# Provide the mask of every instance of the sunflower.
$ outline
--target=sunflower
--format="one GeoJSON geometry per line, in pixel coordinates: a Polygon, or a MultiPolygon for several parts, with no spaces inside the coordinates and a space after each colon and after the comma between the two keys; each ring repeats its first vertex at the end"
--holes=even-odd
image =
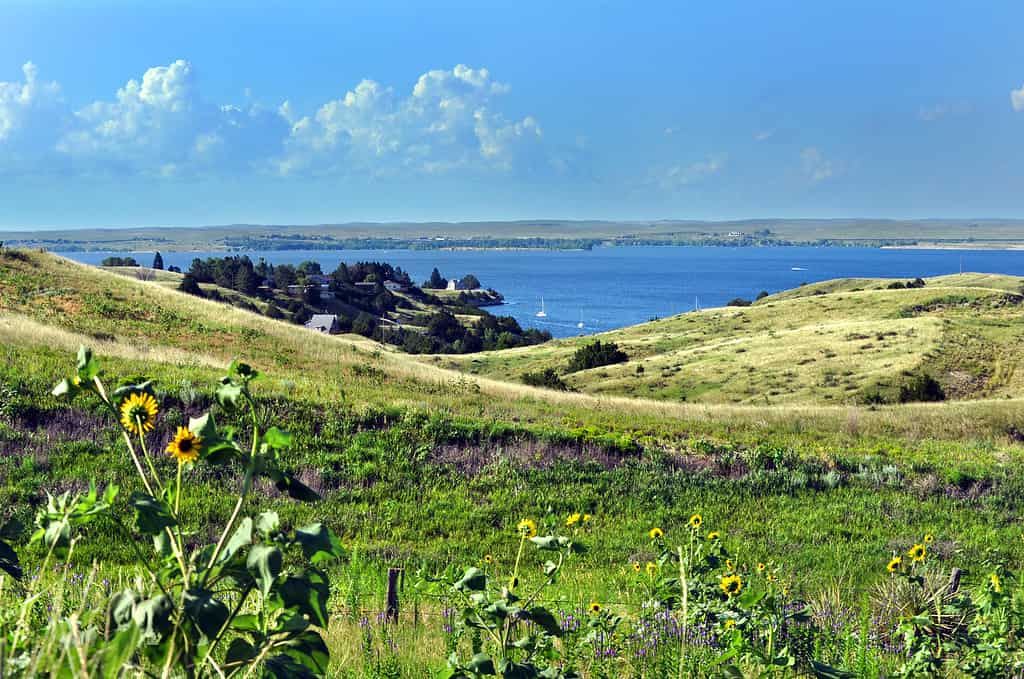
{"type": "Polygon", "coordinates": [[[490,554],[486,554],[483,558],[483,562],[488,565],[492,565],[494,561],[494,557],[490,554]]]}
{"type": "Polygon", "coordinates": [[[634,572],[639,573],[641,572],[642,568],[641,564],[638,562],[634,562],[633,564],[633,568],[634,572]]]}
{"type": "Polygon", "coordinates": [[[572,526],[581,521],[582,515],[579,513],[573,513],[568,516],[566,520],[566,526],[572,526]]]}
{"type": "Polygon", "coordinates": [[[652,579],[657,572],[658,570],[658,565],[653,562],[646,562],[646,572],[649,578],[650,576],[652,579]]]}
{"type": "Polygon", "coordinates": [[[711,541],[715,541],[720,539],[720,535],[718,531],[713,531],[707,534],[707,540],[711,541]]]}
{"type": "Polygon", "coordinates": [[[775,574],[770,573],[765,576],[767,582],[771,583],[775,582],[776,578],[775,574]]]}
{"type": "Polygon", "coordinates": [[[720,588],[727,597],[731,597],[739,594],[742,590],[743,585],[741,577],[738,575],[730,575],[721,577],[720,588]]]}
{"type": "Polygon", "coordinates": [[[990,583],[992,588],[995,593],[1001,593],[1002,591],[1001,581],[997,573],[992,573],[990,576],[990,583]]]}
{"type": "Polygon", "coordinates": [[[201,451],[201,447],[202,439],[186,427],[179,426],[175,436],[166,447],[166,452],[181,463],[193,462],[197,460],[201,451]]]}
{"type": "Polygon", "coordinates": [[[602,607],[600,603],[596,602],[591,602],[588,607],[588,612],[592,614],[598,614],[602,611],[602,607]]]}
{"type": "Polygon", "coordinates": [[[887,569],[889,573],[894,573],[898,571],[902,565],[903,561],[902,557],[898,556],[894,556],[887,565],[887,569]]]}
{"type": "Polygon", "coordinates": [[[923,540],[924,544],[931,544],[934,540],[934,536],[930,533],[925,535],[923,540]]]}
{"type": "Polygon", "coordinates": [[[695,530],[699,529],[702,523],[702,518],[700,514],[693,514],[688,521],[690,527],[695,530]]]}
{"type": "Polygon", "coordinates": [[[732,572],[735,570],[735,564],[733,560],[731,559],[726,559],[725,563],[727,571],[732,572]]]}
{"type": "Polygon", "coordinates": [[[927,553],[926,547],[922,544],[915,544],[907,553],[910,558],[915,562],[923,561],[927,553]]]}
{"type": "Polygon", "coordinates": [[[582,517],[582,521],[587,524],[591,519],[592,518],[590,514],[589,514],[584,513],[582,517]]]}
{"type": "Polygon", "coordinates": [[[664,535],[664,531],[659,527],[654,527],[649,530],[649,536],[652,540],[661,539],[664,535]]]}
{"type": "Polygon", "coordinates": [[[535,522],[531,519],[522,519],[517,525],[517,531],[522,537],[531,538],[537,536],[537,527],[535,522]]]}
{"type": "Polygon", "coordinates": [[[147,433],[153,429],[158,408],[155,398],[150,394],[142,392],[137,392],[132,394],[120,404],[121,422],[125,429],[132,433],[141,434],[147,433]]]}
{"type": "Polygon", "coordinates": [[[759,573],[763,573],[766,569],[766,565],[762,562],[757,564],[756,568],[759,573]]]}

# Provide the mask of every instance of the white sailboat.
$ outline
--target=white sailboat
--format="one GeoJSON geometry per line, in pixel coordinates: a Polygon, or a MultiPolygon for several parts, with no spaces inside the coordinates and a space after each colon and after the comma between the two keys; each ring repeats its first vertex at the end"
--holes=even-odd
{"type": "Polygon", "coordinates": [[[580,319],[578,323],[577,324],[577,328],[582,329],[585,327],[583,320],[582,309],[580,312],[580,319]]]}
{"type": "Polygon", "coordinates": [[[535,315],[539,318],[546,318],[547,316],[545,309],[543,296],[541,299],[541,309],[535,315]]]}

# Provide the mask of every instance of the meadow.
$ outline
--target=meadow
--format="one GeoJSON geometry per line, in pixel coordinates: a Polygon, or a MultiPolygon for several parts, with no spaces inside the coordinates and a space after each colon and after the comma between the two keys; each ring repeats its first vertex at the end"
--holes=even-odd
{"type": "MultiPolygon", "coordinates": [[[[637,398],[604,394],[596,379],[590,393],[557,393],[505,381],[529,365],[558,361],[572,349],[568,342],[475,357],[480,375],[448,369],[451,358],[415,360],[362,338],[326,336],[175,291],[157,281],[138,281],[34,251],[0,251],[0,523],[13,518],[30,527],[47,496],[116,484],[125,493],[139,486],[117,426],[93,401],[63,402],[48,395],[74,368],[74,352],[84,343],[102,360],[103,378],[114,387],[154,379],[153,398],[159,406],[150,449],[163,450],[180,425],[212,408],[221,426],[245,427],[246,417],[224,409],[213,394],[232,359],[245,360],[265,376],[252,386],[264,414],[292,435],[280,457],[282,470],[322,497],[316,503],[296,504],[272,483],[257,480],[242,512],[275,511],[289,528],[321,519],[345,548],[329,566],[332,621],[322,632],[331,654],[330,676],[427,676],[444,670],[449,652],[474,647],[472,628],[463,624],[451,569],[477,567],[502,583],[515,572],[525,590],[543,586],[545,604],[567,633],[557,644],[560,653],[577,653],[582,676],[678,676],[682,648],[689,674],[715,676],[710,664],[732,637],[725,624],[785,616],[784,606],[808,604],[804,630],[786,646],[805,671],[810,656],[860,676],[892,676],[910,653],[897,629],[917,586],[886,571],[890,560],[928,539],[927,580],[933,584],[955,567],[963,569],[964,591],[991,592],[991,574],[1002,573],[1008,587],[1024,556],[1021,520],[1021,403],[1011,342],[1019,341],[1014,304],[993,304],[1019,295],[1019,280],[976,276],[966,281],[929,280],[922,290],[872,290],[879,282],[852,281],[794,291],[748,306],[668,319],[613,335],[633,354],[654,365],[681,361],[680,381],[702,370],[674,355],[696,343],[693,315],[717,344],[729,345],[745,326],[765,343],[774,317],[787,350],[806,334],[814,319],[841,302],[857,332],[888,335],[879,357],[839,354],[852,365],[863,365],[859,386],[879,371],[948,363],[958,334],[979,327],[979,345],[997,349],[1000,369],[966,400],[904,405],[861,405],[809,381],[787,403],[674,402],[654,388],[637,398]],[[587,550],[566,552],[557,580],[548,585],[543,552],[521,549],[520,520],[537,522],[541,535],[569,535],[587,550]],[[678,610],[678,567],[693,565],[711,627],[699,634],[679,628],[678,610]],[[738,574],[767,596],[753,603],[711,598],[727,554],[738,574]],[[383,623],[385,570],[402,566],[405,576],[398,624],[383,623]],[[902,313],[953,297],[963,301],[937,318],[902,313]],[[675,548],[689,545],[696,550],[673,561],[675,548]],[[656,649],[642,640],[656,626],[656,649]],[[695,514],[702,518],[699,533],[689,527],[695,514]]],[[[103,583],[101,592],[138,576],[134,549],[109,521],[86,524],[69,560],[38,574],[66,597],[58,605],[83,612],[98,588],[81,595],[83,582],[103,583]]],[[[189,541],[217,540],[212,528],[232,513],[234,477],[221,469],[192,468],[179,511],[189,541]]],[[[45,546],[22,535],[10,539],[30,574],[46,560],[45,546]]],[[[806,340],[817,347],[840,346],[853,325],[806,340]]],[[[759,662],[748,650],[736,656],[737,670],[752,676],[759,662]]],[[[155,472],[174,477],[174,460],[159,456],[155,472]]],[[[765,386],[779,368],[765,361],[765,386]]],[[[0,596],[20,596],[7,580],[0,596]]],[[[982,351],[977,365],[994,366],[982,351]]]]}

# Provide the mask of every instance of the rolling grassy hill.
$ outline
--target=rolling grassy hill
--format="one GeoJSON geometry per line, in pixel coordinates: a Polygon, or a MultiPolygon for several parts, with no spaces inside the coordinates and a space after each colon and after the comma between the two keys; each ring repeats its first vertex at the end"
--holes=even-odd
{"type": "MultiPolygon", "coordinates": [[[[930,374],[939,381],[949,399],[1018,398],[1024,394],[1024,279],[1000,275],[964,274],[928,279],[922,288],[890,289],[891,279],[853,279],[828,281],[769,296],[747,307],[724,307],[680,315],[598,335],[598,340],[615,342],[629,355],[629,362],[572,373],[563,378],[573,388],[585,393],[639,396],[671,401],[747,404],[852,404],[865,402],[875,394],[889,395],[911,374],[930,374]]],[[[506,380],[518,380],[523,373],[552,368],[563,371],[572,353],[593,339],[584,337],[562,340],[531,348],[444,359],[441,365],[506,380]]]]}
{"type": "MultiPolygon", "coordinates": [[[[772,405],[756,398],[714,403],[670,402],[655,388],[647,399],[604,393],[561,393],[500,380],[500,362],[511,362],[507,375],[563,361],[579,341],[558,342],[534,349],[465,357],[411,357],[357,336],[325,336],[219,303],[178,293],[164,281],[142,281],[38,252],[4,250],[0,252],[0,521],[12,514],[28,524],[47,492],[82,489],[91,480],[134,488],[116,429],[83,400],[70,409],[48,396],[51,386],[69,373],[78,344],[92,345],[111,384],[157,378],[160,414],[152,449],[162,449],[177,424],[210,408],[209,388],[237,356],[268,375],[255,389],[275,421],[295,436],[285,465],[324,499],[310,506],[292,504],[264,485],[245,512],[274,508],[288,525],[323,517],[355,554],[333,571],[333,606],[358,611],[380,607],[381,570],[396,563],[431,571],[449,564],[471,564],[492,553],[505,567],[515,556],[514,525],[525,515],[560,523],[573,511],[593,514],[585,538],[589,548],[551,595],[568,610],[592,600],[611,602],[623,613],[636,611],[646,595],[630,565],[652,558],[646,531],[656,524],[677,540],[694,510],[747,562],[777,563],[795,590],[810,597],[836,587],[848,601],[862,601],[894,551],[901,553],[928,532],[937,535],[932,553],[939,564],[974,563],[995,553],[1013,568],[1024,562],[1021,534],[1024,401],[1010,396],[1018,381],[1012,349],[1020,337],[1015,279],[968,277],[969,286],[938,278],[917,290],[874,290],[881,282],[833,282],[776,295],[750,307],[715,310],[665,320],[608,334],[634,357],[624,371],[646,363],[643,378],[704,348],[720,362],[707,375],[758,351],[765,357],[800,342],[834,352],[856,369],[874,350],[839,347],[885,344],[871,365],[941,366],[940,360],[996,364],[975,346],[991,346],[1003,366],[967,401],[866,407],[823,397],[846,391],[802,381],[800,397],[772,405]],[[848,310],[828,339],[801,339],[838,307],[848,310]],[[955,336],[948,326],[977,339],[942,360],[955,336]],[[484,376],[450,370],[445,366],[469,367],[474,359],[484,376]],[[728,349],[730,344],[750,343],[745,353],[728,349]],[[871,339],[846,340],[855,331],[871,339]]],[[[226,481],[217,474],[196,474],[182,510],[196,532],[232,511],[226,481]]],[[[421,676],[423,663],[443,661],[435,651],[444,645],[439,624],[400,649],[410,676],[421,676]]],[[[84,565],[97,555],[128,559],[128,548],[112,528],[96,524],[75,556],[84,565]]],[[[332,655],[350,667],[361,639],[355,612],[331,631],[332,655]]],[[[28,564],[39,563],[39,549],[20,541],[16,546],[28,564]]],[[[741,376],[722,381],[739,397],[741,376]]],[[[540,563],[530,563],[525,580],[538,579],[540,563]]]]}

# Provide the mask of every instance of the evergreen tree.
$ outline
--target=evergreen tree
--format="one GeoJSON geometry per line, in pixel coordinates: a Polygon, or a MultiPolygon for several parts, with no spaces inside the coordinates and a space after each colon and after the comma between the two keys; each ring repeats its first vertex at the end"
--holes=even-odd
{"type": "Polygon", "coordinates": [[[163,259],[161,254],[158,250],[155,254],[151,268],[157,270],[161,270],[164,268],[164,264],[163,259]]]}
{"type": "Polygon", "coordinates": [[[186,273],[183,278],[179,286],[179,290],[186,293],[201,297],[204,296],[196,278],[190,273],[186,273]]]}

